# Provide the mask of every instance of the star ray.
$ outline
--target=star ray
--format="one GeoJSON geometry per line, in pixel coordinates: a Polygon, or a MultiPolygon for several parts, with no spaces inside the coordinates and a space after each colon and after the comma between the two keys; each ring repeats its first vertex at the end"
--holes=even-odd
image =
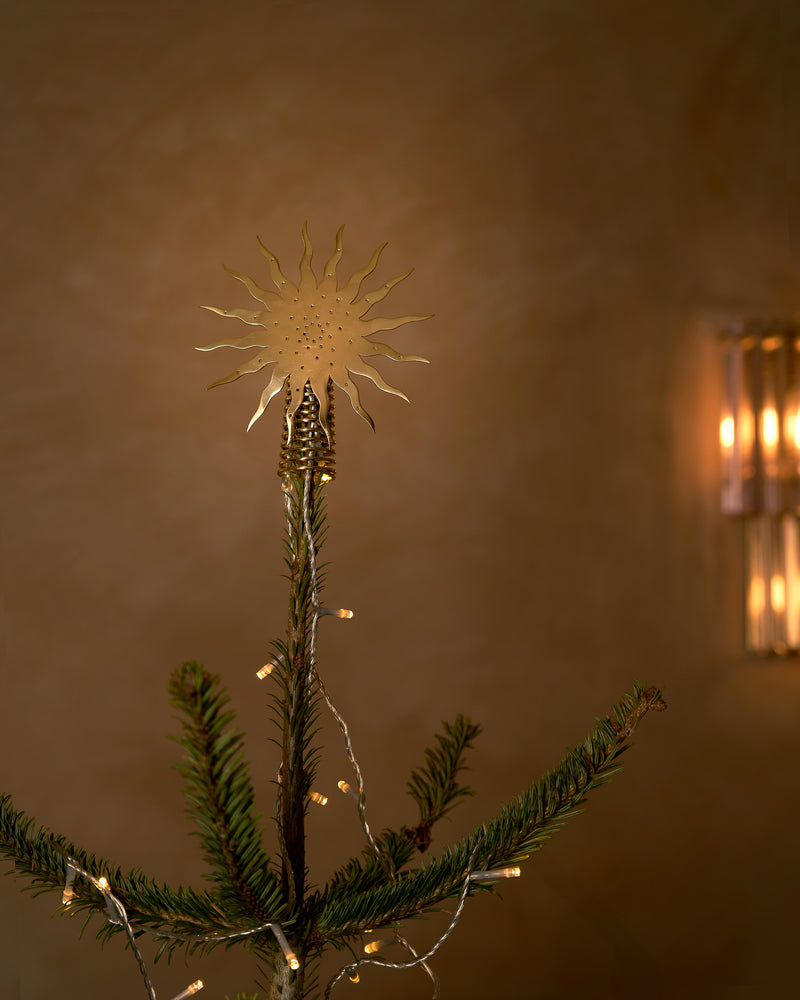
{"type": "Polygon", "coordinates": [[[311,388],[319,403],[319,410],[318,419],[325,432],[329,445],[332,445],[329,423],[330,400],[329,387],[329,378],[327,374],[321,377],[317,376],[310,379],[311,388]]]}
{"type": "Polygon", "coordinates": [[[349,295],[349,301],[352,302],[357,298],[363,279],[373,272],[377,266],[381,254],[383,250],[388,244],[384,241],[374,252],[368,263],[362,268],[354,273],[350,278],[346,286],[342,291],[342,296],[349,295]]]}
{"type": "Polygon", "coordinates": [[[264,412],[272,398],[284,387],[287,378],[289,374],[287,370],[277,369],[273,373],[269,383],[262,393],[259,404],[248,425],[247,432],[264,412]]]}
{"type": "Polygon", "coordinates": [[[316,279],[311,264],[313,253],[313,249],[308,232],[307,222],[303,222],[302,236],[304,248],[299,267],[300,273],[300,277],[299,288],[303,290],[308,288],[315,289],[317,285],[316,279]]]}
{"type": "Polygon", "coordinates": [[[254,332],[241,338],[229,339],[225,339],[203,346],[194,348],[200,351],[209,351],[214,350],[220,347],[231,347],[237,349],[245,349],[255,347],[264,347],[269,346],[263,343],[264,337],[254,332]]]}
{"type": "Polygon", "coordinates": [[[367,293],[355,302],[353,304],[355,308],[360,309],[359,317],[363,316],[373,305],[385,298],[394,287],[410,275],[413,271],[413,268],[405,273],[394,278],[387,282],[377,290],[367,293]]]}
{"type": "Polygon", "coordinates": [[[348,362],[347,368],[350,373],[354,375],[360,375],[370,379],[376,386],[386,392],[398,396],[408,402],[408,397],[399,389],[387,383],[383,378],[380,372],[362,358],[360,362],[348,362]]]}
{"type": "Polygon", "coordinates": [[[355,383],[347,379],[343,379],[333,378],[334,382],[347,393],[351,401],[351,404],[356,413],[366,421],[374,431],[375,427],[374,421],[368,412],[362,406],[358,389],[355,383]]]}
{"type": "Polygon", "coordinates": [[[298,288],[283,274],[277,257],[263,243],[259,237],[256,238],[260,249],[269,262],[270,270],[273,281],[277,287],[282,289],[287,288],[296,293],[298,288]]]}
{"type": "Polygon", "coordinates": [[[364,334],[364,336],[383,331],[389,331],[407,323],[423,321],[433,317],[430,315],[407,315],[407,316],[388,318],[374,318],[369,320],[363,321],[365,326],[369,328],[364,334]]]}
{"type": "Polygon", "coordinates": [[[280,301],[281,297],[278,293],[266,290],[262,288],[249,276],[245,274],[234,270],[223,265],[223,269],[229,274],[244,284],[253,298],[261,302],[268,307],[269,301],[280,301]]]}
{"type": "Polygon", "coordinates": [[[380,355],[385,356],[395,361],[414,361],[426,363],[430,363],[428,359],[421,356],[409,354],[402,354],[390,346],[379,342],[365,341],[363,346],[370,347],[369,352],[363,351],[359,352],[363,358],[368,352],[371,355],[380,355]]]}
{"type": "Polygon", "coordinates": [[[228,375],[212,383],[208,388],[211,388],[234,381],[246,374],[252,374],[259,371],[268,364],[274,363],[274,359],[258,355],[244,363],[228,375]]]}
{"type": "Polygon", "coordinates": [[[335,248],[333,253],[325,264],[323,271],[323,278],[319,288],[325,291],[331,290],[336,291],[336,272],[343,253],[342,242],[342,237],[344,226],[342,225],[337,231],[335,239],[335,248]]]}
{"type": "Polygon", "coordinates": [[[232,318],[236,318],[249,325],[259,326],[263,326],[259,318],[263,315],[263,311],[256,311],[237,308],[229,309],[203,305],[202,308],[222,316],[232,318]]]}

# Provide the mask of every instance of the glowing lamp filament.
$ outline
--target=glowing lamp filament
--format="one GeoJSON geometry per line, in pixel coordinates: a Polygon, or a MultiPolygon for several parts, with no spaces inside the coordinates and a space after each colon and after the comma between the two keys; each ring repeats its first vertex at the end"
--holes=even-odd
{"type": "Polygon", "coordinates": [[[721,420],[720,427],[720,443],[722,448],[726,450],[732,448],[735,442],[735,425],[733,417],[727,416],[721,420]]]}
{"type": "Polygon", "coordinates": [[[774,406],[768,406],[763,409],[761,421],[762,441],[765,451],[772,455],[776,452],[777,448],[779,434],[778,429],[779,425],[777,412],[774,406]]]}
{"type": "Polygon", "coordinates": [[[368,943],[364,947],[364,952],[367,954],[374,954],[382,947],[387,943],[384,939],[378,939],[368,943]]]}
{"type": "Polygon", "coordinates": [[[472,873],[470,877],[472,881],[493,881],[506,878],[519,877],[521,874],[521,869],[517,866],[509,867],[472,873]]]}
{"type": "Polygon", "coordinates": [[[204,988],[204,984],[202,980],[197,980],[191,984],[184,990],[173,998],[173,1000],[184,1000],[198,992],[204,988]]]}
{"type": "Polygon", "coordinates": [[[358,801],[358,794],[352,787],[349,783],[341,779],[338,783],[339,788],[343,793],[348,795],[356,801],[358,801]]]}

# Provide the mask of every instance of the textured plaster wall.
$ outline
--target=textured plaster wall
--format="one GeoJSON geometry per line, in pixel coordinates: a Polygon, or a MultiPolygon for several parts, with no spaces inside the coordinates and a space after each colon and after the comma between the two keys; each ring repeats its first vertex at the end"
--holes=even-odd
{"type": "MultiPolygon", "coordinates": [[[[739,527],[718,515],[716,321],[728,313],[791,314],[798,308],[800,8],[789,0],[305,2],[95,2],[7,5],[2,16],[2,272],[2,657],[0,693],[0,786],[37,819],[91,849],[170,882],[200,880],[199,850],[184,820],[165,682],[172,667],[193,656],[224,675],[246,731],[266,814],[277,760],[255,671],[284,622],[277,408],[244,435],[262,383],[251,377],[207,394],[204,386],[232,368],[232,358],[191,350],[231,330],[198,304],[249,305],[221,263],[267,279],[257,233],[295,274],[303,219],[323,260],[339,223],[346,222],[344,271],[357,269],[380,241],[390,240],[376,280],[417,268],[386,302],[386,313],[435,312],[435,319],[388,335],[399,350],[428,355],[431,366],[382,366],[413,404],[364,389],[376,436],[338,399],[339,476],[331,491],[328,601],[356,608],[352,623],[324,622],[320,666],[353,731],[377,827],[412,819],[403,784],[439,721],[464,711],[485,725],[470,774],[477,793],[439,832],[435,848],[482,820],[561,755],[637,676],[664,685],[671,710],[642,726],[624,772],[496,898],[471,902],[457,934],[435,958],[444,998],[510,996],[535,1000],[774,999],[795,995],[800,674],[796,662],[750,660],[740,653],[739,527]]],[[[144,996],[133,960],[115,944],[102,953],[67,920],[51,919],[54,898],[31,899],[0,883],[0,996],[23,1000],[144,996]]],[[[212,999],[250,986],[250,967],[233,953],[154,969],[158,997],[167,999],[200,974],[212,999]]],[[[321,879],[361,844],[352,808],[339,795],[311,821],[311,876],[321,879]]],[[[339,992],[366,1000],[430,996],[424,974],[372,971],[339,992]]],[[[321,788],[347,772],[338,735],[326,722],[321,788]]],[[[420,948],[434,940],[445,917],[408,931],[420,948]]]]}

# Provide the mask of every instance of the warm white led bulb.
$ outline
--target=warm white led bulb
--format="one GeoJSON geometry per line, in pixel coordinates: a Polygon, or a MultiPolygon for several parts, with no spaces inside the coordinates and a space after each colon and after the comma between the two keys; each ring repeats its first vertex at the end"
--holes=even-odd
{"type": "Polygon", "coordinates": [[[337,609],[320,607],[318,613],[320,616],[327,615],[336,617],[342,619],[352,619],[354,614],[352,610],[341,608],[337,609]]]}
{"type": "Polygon", "coordinates": [[[356,970],[353,974],[348,976],[348,977],[352,983],[360,983],[360,978],[359,974],[356,970]]]}
{"type": "Polygon", "coordinates": [[[197,980],[188,986],[184,991],[172,998],[172,1000],[185,1000],[185,998],[189,997],[198,992],[204,988],[204,984],[202,980],[197,980]]]}
{"type": "Polygon", "coordinates": [[[364,946],[364,952],[367,954],[374,954],[388,942],[384,939],[377,939],[370,942],[364,946]]]}
{"type": "Polygon", "coordinates": [[[287,963],[292,970],[296,970],[300,968],[300,963],[293,951],[291,949],[286,938],[278,924],[273,923],[269,925],[275,937],[285,956],[287,963]]]}
{"type": "Polygon", "coordinates": [[[339,789],[345,794],[349,795],[351,797],[356,801],[358,801],[358,794],[352,787],[349,783],[343,780],[339,780],[338,785],[339,789]]]}
{"type": "Polygon", "coordinates": [[[103,875],[97,881],[97,887],[104,893],[109,890],[109,884],[107,880],[103,875]]]}
{"type": "Polygon", "coordinates": [[[328,800],[327,796],[315,791],[311,791],[308,796],[310,800],[319,805],[323,806],[327,804],[328,800]]]}
{"type": "Polygon", "coordinates": [[[285,664],[285,658],[283,654],[279,654],[274,656],[257,671],[257,676],[259,679],[263,679],[270,675],[277,666],[285,664]]]}
{"type": "Polygon", "coordinates": [[[506,878],[519,877],[521,874],[521,869],[517,866],[509,867],[472,873],[470,877],[471,881],[493,881],[506,878]]]}
{"type": "Polygon", "coordinates": [[[73,884],[77,873],[77,870],[70,864],[68,864],[65,885],[62,894],[62,905],[69,906],[74,896],[73,884]]]}

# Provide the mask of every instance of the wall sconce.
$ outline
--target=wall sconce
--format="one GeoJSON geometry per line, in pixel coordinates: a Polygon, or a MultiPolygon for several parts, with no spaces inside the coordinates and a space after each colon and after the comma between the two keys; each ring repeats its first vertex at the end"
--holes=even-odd
{"type": "Polygon", "coordinates": [[[745,648],[763,655],[800,653],[800,322],[747,322],[739,330],[723,333],[724,381],[720,434],[722,469],[721,507],[725,514],[741,516],[744,522],[745,582],[745,648]]]}

